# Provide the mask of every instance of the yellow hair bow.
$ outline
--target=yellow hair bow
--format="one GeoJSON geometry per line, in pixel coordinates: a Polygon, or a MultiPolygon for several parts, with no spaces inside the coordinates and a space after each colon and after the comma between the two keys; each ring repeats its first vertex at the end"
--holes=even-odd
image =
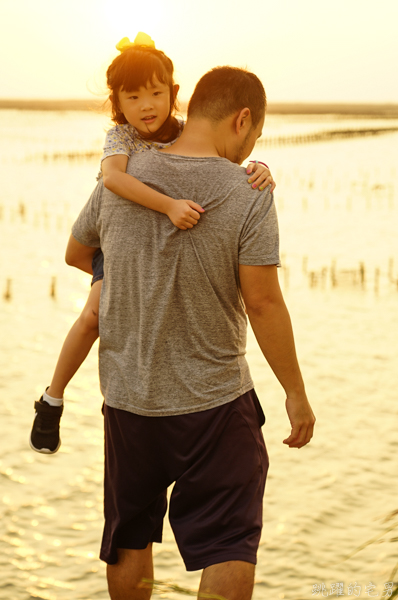
{"type": "Polygon", "coordinates": [[[134,42],[130,42],[129,38],[125,37],[120,40],[116,46],[116,49],[120,51],[121,53],[130,48],[134,46],[146,46],[155,48],[155,44],[150,36],[143,32],[139,32],[135,38],[134,42]]]}

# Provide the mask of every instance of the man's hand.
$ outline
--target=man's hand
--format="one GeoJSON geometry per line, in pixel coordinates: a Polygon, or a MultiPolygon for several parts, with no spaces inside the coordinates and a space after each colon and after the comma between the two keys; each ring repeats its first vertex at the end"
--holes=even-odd
{"type": "Polygon", "coordinates": [[[203,208],[193,201],[181,199],[183,200],[173,200],[169,209],[166,214],[175,226],[182,230],[186,230],[194,227],[198,222],[201,213],[205,212],[203,208]]]}
{"type": "Polygon", "coordinates": [[[290,436],[282,442],[292,448],[301,448],[309,442],[313,436],[313,432],[315,421],[315,416],[304,392],[300,397],[294,398],[289,396],[286,400],[286,409],[292,428],[290,436]]]}
{"type": "Polygon", "coordinates": [[[271,184],[271,192],[273,192],[276,186],[276,184],[273,178],[269,169],[263,165],[259,163],[255,163],[251,162],[246,169],[246,173],[251,176],[249,177],[248,182],[254,190],[257,186],[260,191],[263,191],[267,186],[271,184]]]}

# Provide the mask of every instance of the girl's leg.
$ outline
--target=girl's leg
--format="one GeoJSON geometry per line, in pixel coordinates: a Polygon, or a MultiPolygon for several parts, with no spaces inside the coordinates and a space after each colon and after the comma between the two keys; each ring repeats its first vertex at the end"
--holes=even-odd
{"type": "Polygon", "coordinates": [[[46,393],[34,404],[35,416],[29,440],[31,448],[38,452],[50,454],[56,453],[61,444],[59,432],[59,425],[63,410],[63,395],[65,387],[81,365],[98,336],[98,323],[99,301],[102,281],[97,281],[92,287],[86,304],[80,316],[71,329],[66,338],[59,357],[51,384],[46,393]]]}
{"type": "Polygon", "coordinates": [[[102,284],[102,279],[93,284],[86,304],[81,314],[70,330],[63,344],[50,386],[47,390],[47,394],[54,398],[63,398],[64,391],[67,385],[84,361],[98,336],[98,319],[100,295],[102,284]]]}

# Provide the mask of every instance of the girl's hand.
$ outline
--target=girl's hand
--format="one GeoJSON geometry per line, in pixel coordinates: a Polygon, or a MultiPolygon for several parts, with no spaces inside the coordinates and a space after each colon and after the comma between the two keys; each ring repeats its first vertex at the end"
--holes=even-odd
{"type": "Polygon", "coordinates": [[[246,174],[251,175],[248,182],[253,189],[257,188],[261,191],[271,183],[271,192],[273,192],[276,186],[276,184],[273,178],[269,169],[263,165],[259,163],[250,163],[246,170],[246,174]]]}
{"type": "Polygon", "coordinates": [[[186,230],[194,227],[198,222],[201,216],[199,213],[205,212],[203,208],[193,201],[181,199],[183,200],[174,200],[171,205],[171,208],[166,212],[169,218],[175,226],[182,230],[186,230]]]}

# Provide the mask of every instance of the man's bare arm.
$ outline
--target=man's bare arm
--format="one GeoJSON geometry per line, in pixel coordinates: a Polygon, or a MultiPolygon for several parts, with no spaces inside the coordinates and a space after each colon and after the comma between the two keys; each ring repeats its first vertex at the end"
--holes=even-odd
{"type": "Polygon", "coordinates": [[[73,266],[83,271],[92,275],[93,273],[92,266],[92,262],[93,256],[97,248],[85,246],[80,243],[71,235],[69,239],[67,247],[65,256],[65,260],[68,265],[73,266]]]}
{"type": "Polygon", "coordinates": [[[306,395],[304,384],[297,359],[291,322],[279,285],[276,266],[253,266],[239,265],[240,285],[248,316],[255,335],[263,354],[285,391],[286,395],[286,408],[292,428],[291,435],[283,441],[287,446],[300,448],[308,443],[312,437],[315,418],[306,395]]]}

